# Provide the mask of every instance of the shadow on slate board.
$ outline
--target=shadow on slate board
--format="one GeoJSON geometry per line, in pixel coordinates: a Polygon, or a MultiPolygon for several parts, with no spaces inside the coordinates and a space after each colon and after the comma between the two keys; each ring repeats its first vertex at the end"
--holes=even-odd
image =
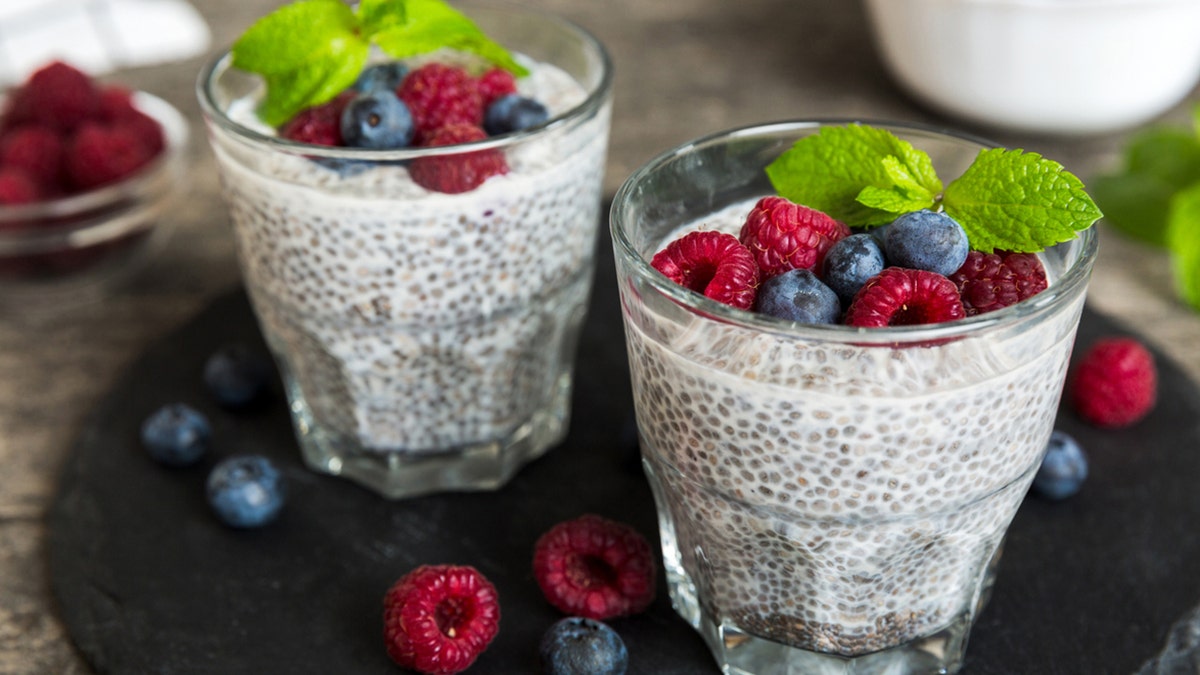
{"type": "MultiPolygon", "coordinates": [[[[590,511],[630,523],[656,542],[655,516],[629,431],[632,406],[611,249],[605,234],[598,249],[597,282],[578,360],[571,432],[563,444],[523,470],[507,487],[494,493],[441,495],[391,503],[343,479],[316,474],[303,468],[279,387],[257,410],[234,414],[215,406],[202,386],[203,361],[222,344],[242,341],[266,353],[244,295],[239,291],[220,298],[185,326],[148,349],[92,413],[66,465],[49,518],[49,564],[59,610],[76,645],[96,670],[103,673],[397,673],[382,647],[381,598],[392,582],[420,563],[474,564],[497,585],[502,600],[502,632],[469,672],[490,674],[537,673],[536,646],[543,630],[560,616],[542,598],[531,573],[531,549],[536,538],[555,523],[590,511]],[[220,526],[207,510],[203,486],[208,469],[223,456],[263,452],[282,464],[291,492],[282,519],[259,531],[237,531],[220,526]],[[177,471],[157,466],[139,448],[138,427],[148,413],[168,401],[187,401],[211,417],[214,451],[201,465],[177,471]]],[[[1101,432],[1080,423],[1064,406],[1058,425],[1080,439],[1091,454],[1091,476],[1080,495],[1059,504],[1028,498],[1011,528],[992,601],[977,621],[963,672],[970,675],[1131,673],[1161,648],[1171,622],[1200,601],[1200,499],[1194,485],[1200,474],[1200,399],[1188,377],[1160,354],[1160,403],[1150,417],[1129,430],[1101,432]]],[[[660,595],[647,614],[611,622],[630,647],[630,674],[663,675],[717,673],[701,639],[671,610],[660,574],[660,595]]],[[[1085,311],[1076,353],[1099,336],[1128,332],[1102,316],[1085,311]]]]}

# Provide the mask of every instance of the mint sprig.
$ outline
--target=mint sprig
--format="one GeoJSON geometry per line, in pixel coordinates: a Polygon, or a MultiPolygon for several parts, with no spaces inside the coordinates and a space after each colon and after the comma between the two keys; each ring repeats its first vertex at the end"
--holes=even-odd
{"type": "Polygon", "coordinates": [[[987,252],[997,249],[1034,253],[1072,238],[1102,217],[1099,209],[1085,191],[1081,182],[1059,164],[1034,153],[999,149],[982,151],[967,170],[943,189],[929,155],[884,129],[858,124],[826,128],[800,140],[767,167],[766,173],[780,196],[821,211],[849,225],[870,227],[889,223],[899,214],[927,208],[943,210],[963,226],[973,248],[987,252]]]}
{"type": "Polygon", "coordinates": [[[1166,232],[1166,242],[1172,254],[1172,266],[1177,287],[1181,296],[1192,308],[1200,310],[1200,181],[1173,196],[1168,214],[1166,232]]]}
{"type": "Polygon", "coordinates": [[[303,109],[329,101],[352,84],[365,66],[372,43],[393,58],[405,58],[447,47],[476,54],[520,77],[528,73],[504,47],[491,40],[467,17],[440,0],[362,0],[355,10],[340,0],[298,0],[259,19],[232,46],[232,66],[264,77],[267,92],[257,111],[264,123],[277,127],[303,109]]]}

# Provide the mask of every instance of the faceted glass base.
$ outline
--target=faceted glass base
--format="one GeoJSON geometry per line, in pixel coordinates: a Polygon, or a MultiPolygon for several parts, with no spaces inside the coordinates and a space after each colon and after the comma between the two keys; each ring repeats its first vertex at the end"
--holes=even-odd
{"type": "Polygon", "coordinates": [[[522,466],[539,457],[566,437],[569,425],[571,378],[569,371],[560,377],[547,405],[501,438],[432,452],[384,451],[363,448],[357,441],[316,422],[298,387],[284,368],[282,375],[290,406],[291,416],[304,461],[314,470],[344,477],[360,483],[387,498],[396,499],[450,491],[482,491],[498,489],[510,480],[522,466]]]}

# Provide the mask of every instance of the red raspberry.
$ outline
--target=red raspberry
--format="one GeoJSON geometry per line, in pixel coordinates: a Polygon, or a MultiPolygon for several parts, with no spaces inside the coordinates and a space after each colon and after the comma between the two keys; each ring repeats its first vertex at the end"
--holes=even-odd
{"type": "Polygon", "coordinates": [[[72,131],[88,120],[95,117],[99,109],[99,94],[88,75],[60,61],[55,61],[43,67],[31,75],[25,84],[12,93],[6,122],[10,125],[26,123],[36,123],[45,125],[60,131],[72,131]]]}
{"type": "Polygon", "coordinates": [[[99,120],[110,124],[128,127],[142,139],[153,155],[159,154],[165,147],[165,137],[161,126],[156,120],[137,109],[133,103],[132,93],[128,89],[118,86],[110,86],[100,90],[99,120]]]}
{"type": "Polygon", "coordinates": [[[769,196],[761,199],[750,212],[738,238],[753,254],[765,279],[795,268],[821,270],[825,254],[834,243],[850,234],[849,227],[819,211],[793,203],[783,197],[769,196]]]}
{"type": "Polygon", "coordinates": [[[1143,418],[1154,406],[1157,396],[1157,374],[1153,356],[1138,340],[1126,337],[1111,337],[1098,340],[1084,354],[1078,363],[1069,386],[1069,392],[1072,403],[1079,415],[1089,422],[1101,428],[1117,428],[1129,426],[1143,418]]]}
{"type": "Polygon", "coordinates": [[[989,254],[976,251],[970,251],[964,264],[948,278],[958,287],[967,317],[1009,306],[1039,293],[1047,288],[1046,271],[1036,254],[999,251],[989,254]]]}
{"type": "Polygon", "coordinates": [[[477,87],[480,93],[484,110],[495,100],[505,95],[517,93],[515,77],[508,71],[501,68],[492,68],[477,79],[477,87]]]}
{"type": "MultiPolygon", "coordinates": [[[[508,167],[503,153],[498,150],[482,150],[453,155],[424,157],[413,160],[409,168],[414,182],[432,191],[454,194],[475,189],[490,177],[507,173],[508,167]]],[[[455,145],[485,139],[487,135],[484,130],[476,126],[465,124],[454,124],[438,129],[424,140],[423,146],[432,147],[455,145]]]]}
{"type": "Polygon", "coordinates": [[[0,165],[20,168],[45,191],[53,191],[58,189],[61,179],[65,145],[61,137],[50,128],[36,125],[23,125],[5,134],[0,140],[0,165]]]}
{"type": "Polygon", "coordinates": [[[634,614],[645,610],[654,598],[656,573],[655,556],[645,538],[632,527],[588,513],[574,520],[560,523],[542,535],[535,544],[533,567],[536,579],[549,603],[566,614],[600,620],[634,614]]]}
{"type": "Polygon", "coordinates": [[[483,99],[475,80],[462,69],[438,63],[430,63],[409,73],[397,89],[397,95],[406,103],[413,117],[417,143],[427,145],[425,138],[441,127],[454,124],[467,124],[480,127],[483,121],[483,99]]]}
{"type": "Polygon", "coordinates": [[[111,127],[88,121],[81,127],[68,143],[65,160],[65,172],[73,187],[86,190],[115,182],[133,173],[153,158],[153,154],[136,133],[124,127],[111,127]]]}
{"type": "Polygon", "coordinates": [[[431,675],[450,675],[467,669],[487,647],[498,633],[500,617],[499,599],[495,587],[477,570],[470,566],[438,565],[424,565],[412,571],[397,581],[387,592],[384,599],[384,636],[388,655],[402,667],[431,675]]]}
{"type": "Polygon", "coordinates": [[[8,166],[0,167],[0,205],[15,205],[36,202],[42,196],[37,184],[26,172],[19,168],[8,166]]]}
{"type": "Polygon", "coordinates": [[[722,303],[748,310],[754,305],[759,279],[759,270],[752,253],[731,234],[714,231],[695,231],[675,240],[652,258],[651,265],[674,282],[722,303]]]}
{"type": "Polygon", "coordinates": [[[890,267],[868,280],[853,298],[844,318],[845,324],[862,327],[883,327],[938,323],[964,318],[965,311],[956,286],[947,278],[934,272],[897,267],[890,267]]]}
{"type": "Polygon", "coordinates": [[[307,108],[301,111],[279,128],[279,136],[300,143],[324,146],[340,146],[344,145],[340,129],[340,118],[347,103],[355,96],[354,92],[347,91],[340,94],[329,102],[307,108]]]}

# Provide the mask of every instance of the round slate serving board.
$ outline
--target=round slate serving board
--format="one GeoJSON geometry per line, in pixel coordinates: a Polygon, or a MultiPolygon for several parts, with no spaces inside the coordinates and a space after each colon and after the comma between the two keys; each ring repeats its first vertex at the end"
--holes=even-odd
{"type": "MultiPolygon", "coordinates": [[[[88,661],[101,673],[395,673],[381,642],[381,598],[393,581],[420,563],[474,564],[497,585],[502,601],[501,634],[469,672],[490,674],[537,673],[537,640],[558,615],[543,599],[531,573],[531,547],[540,534],[557,522],[591,511],[632,524],[656,542],[654,509],[629,430],[632,404],[610,249],[601,242],[591,314],[579,352],[571,432],[565,443],[526,468],[502,491],[386,501],[348,481],[311,472],[303,467],[278,385],[262,406],[235,414],[215,406],[202,385],[203,361],[222,344],[240,341],[266,353],[247,303],[240,291],[221,298],[185,326],[146,351],[91,415],[68,462],[49,519],[49,561],[56,598],[70,634],[88,661]],[[203,486],[207,471],[219,457],[248,452],[264,453],[281,463],[290,486],[290,500],[280,520],[261,530],[237,531],[221,526],[206,509],[203,486]],[[148,413],[168,401],[186,401],[208,414],[214,427],[213,454],[199,466],[174,471],[151,462],[138,443],[138,426],[148,413]]],[[[1064,503],[1027,499],[1010,530],[993,597],[974,628],[964,673],[969,675],[1131,673],[1161,648],[1170,624],[1200,600],[1200,491],[1200,395],[1182,372],[1160,355],[1160,403],[1148,418],[1129,430],[1102,432],[1086,427],[1063,408],[1058,425],[1084,442],[1092,461],[1091,475],[1081,494],[1064,503]]],[[[630,647],[630,674],[680,675],[718,672],[701,640],[671,609],[660,579],[660,595],[647,614],[611,622],[630,647]]],[[[1099,315],[1087,312],[1081,325],[1077,353],[1098,336],[1127,332],[1099,315]]]]}

